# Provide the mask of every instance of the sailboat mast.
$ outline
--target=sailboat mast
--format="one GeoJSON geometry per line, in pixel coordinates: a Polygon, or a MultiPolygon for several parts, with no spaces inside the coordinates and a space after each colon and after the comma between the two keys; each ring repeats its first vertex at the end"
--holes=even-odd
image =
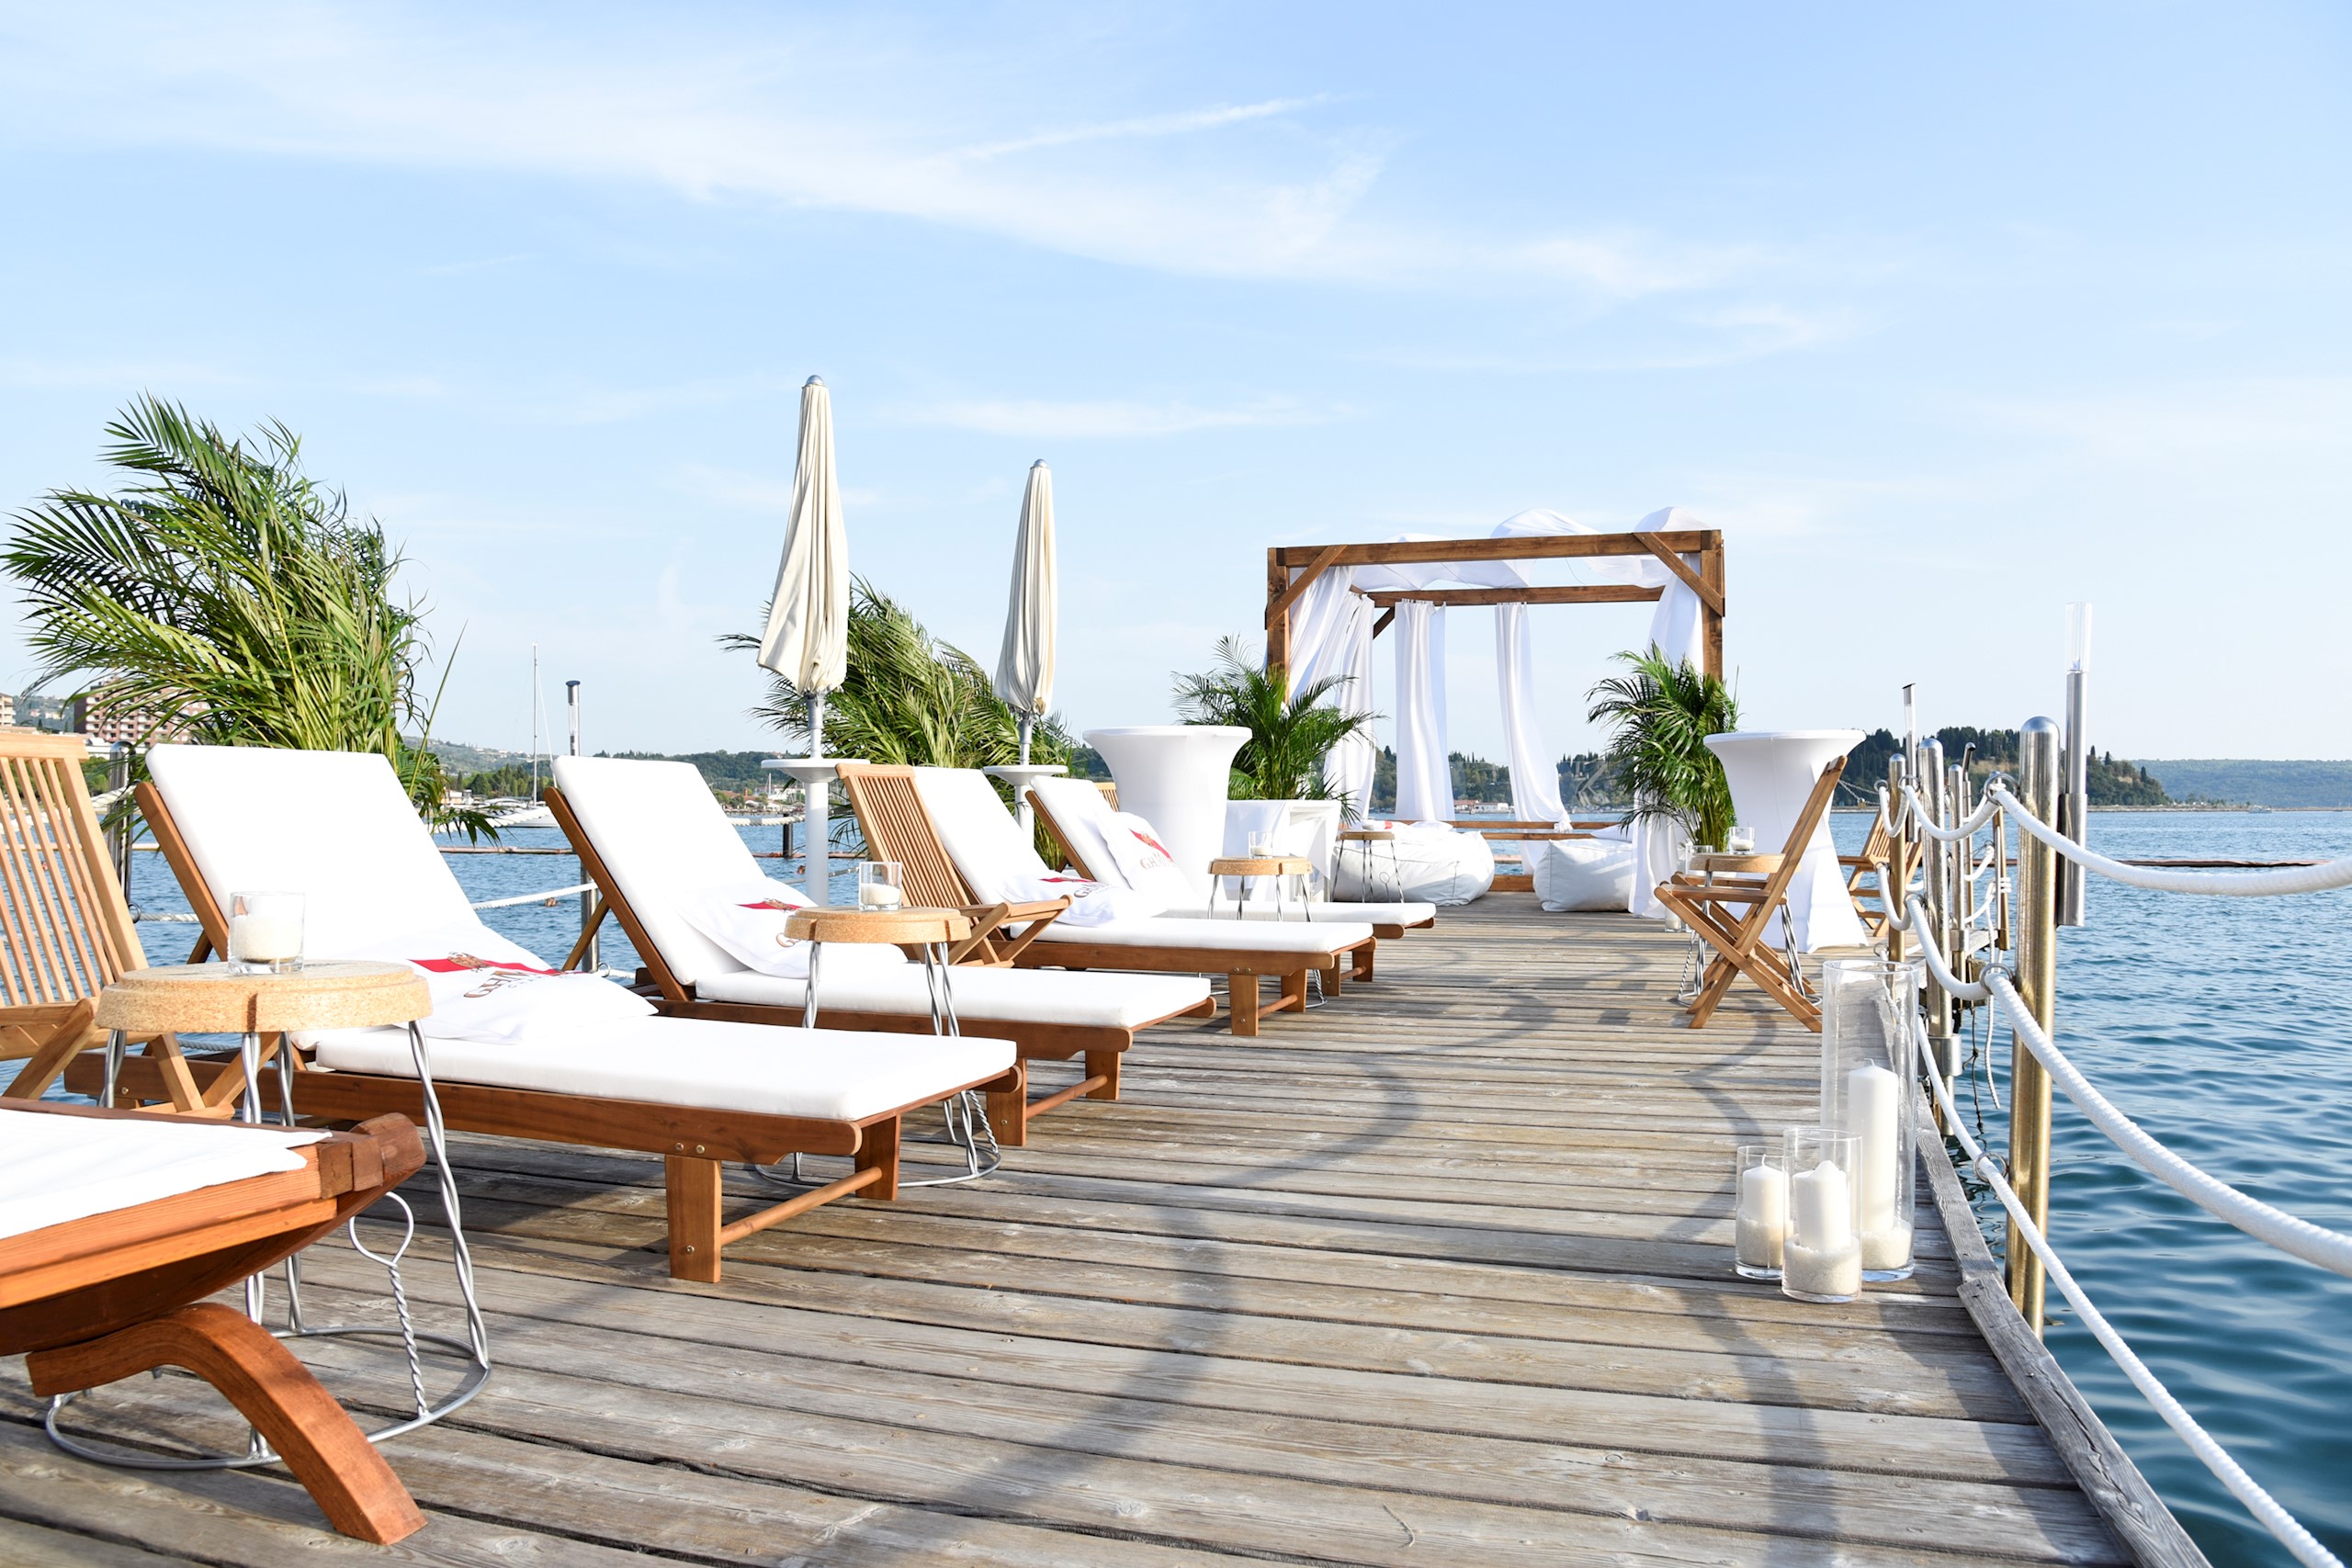
{"type": "Polygon", "coordinates": [[[535,805],[539,798],[538,769],[541,712],[538,646],[536,642],[532,645],[530,707],[531,711],[532,731],[530,761],[531,778],[529,799],[535,805]]]}

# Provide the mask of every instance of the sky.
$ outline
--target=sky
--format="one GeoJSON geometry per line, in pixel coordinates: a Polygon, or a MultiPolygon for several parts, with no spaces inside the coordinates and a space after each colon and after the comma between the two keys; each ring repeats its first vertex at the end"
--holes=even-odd
{"type": "MultiPolygon", "coordinates": [[[[1729,659],[1747,728],[1897,725],[1907,681],[1928,724],[2009,725],[2060,705],[2064,604],[2093,602],[2092,742],[2126,756],[2352,756],[2340,594],[2352,573],[2352,17],[2334,5],[2042,5],[1991,7],[1257,5],[243,6],[0,6],[0,513],[108,477],[95,457],[114,411],[149,390],[233,429],[280,419],[301,434],[308,465],[399,541],[450,674],[436,734],[490,747],[528,745],[533,643],[551,704],[578,678],[591,749],[756,749],[757,671],[714,639],[755,624],[777,567],[805,378],[831,387],[853,569],[993,666],[1026,468],[1052,465],[1061,553],[1060,710],[1073,728],[1166,719],[1171,671],[1204,669],[1220,635],[1260,633],[1267,546],[1475,533],[1539,505],[1609,529],[1677,504],[1726,535],[1729,659]]],[[[1590,747],[1584,692],[1646,627],[1646,605],[1535,610],[1544,736],[1560,751],[1590,747]]],[[[1489,611],[1451,613],[1449,699],[1456,749],[1499,754],[1489,611]]],[[[13,606],[0,633],[0,684],[20,691],[32,666],[13,606]]],[[[1384,637],[1374,705],[1394,691],[1384,637]]]]}

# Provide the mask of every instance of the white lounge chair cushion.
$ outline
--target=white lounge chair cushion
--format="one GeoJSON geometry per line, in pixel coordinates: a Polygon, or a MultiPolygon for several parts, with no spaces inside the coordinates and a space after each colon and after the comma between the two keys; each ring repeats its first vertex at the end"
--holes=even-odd
{"type": "MultiPolygon", "coordinates": [[[[1004,1073],[1015,1058],[1011,1042],[978,1036],[940,1037],[653,1017],[583,1030],[559,1046],[433,1039],[425,1045],[436,1081],[836,1121],[856,1121],[908,1105],[936,1100],[959,1087],[1004,1073]]],[[[317,1064],[336,1070],[413,1077],[413,1062],[405,1031],[382,1029],[331,1032],[317,1041],[317,1064]]]]}
{"type": "MultiPolygon", "coordinates": [[[[791,913],[811,902],[795,887],[764,876],[752,882],[701,890],[683,902],[682,908],[689,922],[734,958],[763,975],[799,979],[808,973],[810,942],[786,934],[791,913]]],[[[829,972],[885,970],[903,966],[908,961],[899,948],[884,942],[829,942],[825,962],[829,972]]]]}
{"type": "MultiPolygon", "coordinates": [[[[1107,973],[1070,973],[966,965],[953,969],[951,983],[958,1019],[991,1022],[1028,1022],[1133,1030],[1198,1005],[1210,995],[1208,981],[1198,976],[1107,973]]],[[[914,966],[890,973],[837,974],[829,950],[820,975],[820,998],[823,1006],[854,1011],[927,1016],[929,1004],[925,976],[914,966]]],[[[699,998],[797,1009],[805,1004],[806,980],[740,973],[710,977],[696,987],[699,998]]]]}
{"type": "Polygon", "coordinates": [[[1162,916],[1146,920],[1120,921],[1100,927],[1063,931],[1058,923],[1047,926],[1038,940],[1040,944],[1088,942],[1139,948],[1177,947],[1290,954],[1332,954],[1374,938],[1371,924],[1352,921],[1324,922],[1193,919],[1162,916]]]}
{"type": "Polygon", "coordinates": [[[1149,820],[1132,813],[1114,812],[1102,821],[1098,830],[1120,877],[1130,888],[1160,901],[1163,907],[1197,901],[1198,890],[1179,867],[1149,820]]]}
{"type": "Polygon", "coordinates": [[[646,999],[602,976],[550,970],[537,956],[469,918],[449,928],[363,943],[355,951],[325,953],[317,956],[408,963],[424,976],[434,1007],[418,1026],[428,1036],[549,1044],[568,1039],[577,1030],[652,1014],[654,1009],[646,999]]]}
{"type": "Polygon", "coordinates": [[[1057,922],[1076,927],[1095,927],[1119,919],[1145,919],[1158,913],[1164,901],[1124,888],[1118,883],[1073,879],[1046,866],[985,774],[972,769],[919,768],[913,771],[916,792],[943,845],[969,889],[982,901],[1018,903],[1069,897],[1073,902],[1057,922]]]}
{"type": "MultiPolygon", "coordinates": [[[[1240,918],[1254,920],[1306,920],[1314,923],[1348,922],[1378,925],[1419,926],[1435,919],[1435,905],[1408,902],[1376,903],[1313,899],[1302,904],[1295,898],[1282,906],[1270,899],[1254,901],[1240,907],[1240,918]]],[[[1227,901],[1213,908],[1204,906],[1167,910],[1164,918],[1231,920],[1237,918],[1236,905],[1227,901]]]]}
{"type": "Polygon", "coordinates": [[[1627,910],[1632,897],[1634,852],[1631,843],[1601,840],[1543,841],[1532,868],[1533,888],[1544,910],[1553,912],[1627,910]]]}
{"type": "MultiPolygon", "coordinates": [[[[1063,830],[1074,840],[1069,847],[1087,870],[1103,878],[1119,874],[1102,835],[1102,826],[1115,812],[1093,783],[1065,778],[1045,778],[1035,781],[1031,791],[1045,806],[1063,830]]],[[[1187,904],[1197,902],[1197,895],[1190,895],[1182,901],[1187,904]]]]}
{"type": "Polygon", "coordinates": [[[698,771],[685,762],[563,756],[555,760],[555,782],[661,958],[683,985],[694,985],[707,976],[741,970],[742,963],[695,927],[684,911],[693,899],[710,888],[741,886],[764,879],[759,863],[721,811],[698,771]]]}
{"type": "Polygon", "coordinates": [[[207,1122],[130,1121],[0,1109],[0,1237],[11,1236],[253,1177],[301,1169],[304,1161],[294,1149],[323,1139],[324,1132],[239,1127],[207,1122]]]}

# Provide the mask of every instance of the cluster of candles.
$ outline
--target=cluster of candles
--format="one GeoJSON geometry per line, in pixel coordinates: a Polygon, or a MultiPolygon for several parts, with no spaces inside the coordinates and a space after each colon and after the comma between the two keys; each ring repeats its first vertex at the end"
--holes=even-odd
{"type": "Polygon", "coordinates": [[[1736,1268],[1745,1277],[1780,1280],[1786,1295],[1812,1301],[1846,1301],[1858,1295],[1866,1279],[1886,1280],[1907,1276],[1911,1262],[1911,1226],[1902,1206],[1901,1080],[1884,1066],[1864,1062],[1847,1074],[1840,1126],[1787,1128],[1780,1145],[1755,1144],[1740,1145],[1736,1226],[1736,1268]]]}

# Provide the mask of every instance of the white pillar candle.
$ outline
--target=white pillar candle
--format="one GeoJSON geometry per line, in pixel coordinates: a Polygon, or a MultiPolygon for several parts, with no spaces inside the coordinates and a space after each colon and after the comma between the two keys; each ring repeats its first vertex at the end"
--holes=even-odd
{"type": "Polygon", "coordinates": [[[880,909],[899,908],[903,902],[903,894],[899,887],[889,884],[872,883],[860,886],[859,893],[861,905],[869,908],[880,909]]]}
{"type": "Polygon", "coordinates": [[[1837,1252],[1853,1244],[1852,1195],[1845,1172],[1825,1160],[1810,1170],[1798,1172],[1789,1178],[1790,1205],[1793,1223],[1792,1247],[1798,1241],[1819,1252],[1837,1252]]]}
{"type": "Polygon", "coordinates": [[[1863,1284],[1861,1248],[1849,1238],[1841,1247],[1817,1248],[1804,1246],[1792,1237],[1785,1247],[1782,1276],[1784,1292],[1815,1297],[1849,1297],[1859,1294],[1863,1284]]]}
{"type": "Polygon", "coordinates": [[[233,960],[251,963],[277,963],[298,958],[300,954],[301,921],[274,914],[237,914],[231,919],[229,956],[233,960]]]}
{"type": "Polygon", "coordinates": [[[1742,1171],[1736,1222],[1736,1254],[1738,1262],[1752,1268],[1781,1268],[1788,1217],[1788,1179],[1785,1172],[1775,1165],[1760,1164],[1742,1171]]]}
{"type": "Polygon", "coordinates": [[[1890,1232],[1897,1223],[1896,1196],[1899,1156],[1897,1146],[1900,1083],[1895,1074],[1877,1063],[1863,1063],[1847,1074],[1844,1124],[1855,1135],[1859,1145],[1855,1179],[1859,1205],[1859,1224],[1863,1233],[1890,1232]]]}

